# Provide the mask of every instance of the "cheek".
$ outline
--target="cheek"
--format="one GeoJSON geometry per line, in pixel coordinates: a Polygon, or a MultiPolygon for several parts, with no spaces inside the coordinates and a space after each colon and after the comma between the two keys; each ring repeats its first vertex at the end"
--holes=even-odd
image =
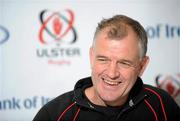
{"type": "Polygon", "coordinates": [[[98,65],[94,64],[94,66],[92,68],[92,75],[91,75],[93,79],[94,82],[93,82],[95,86],[98,86],[100,82],[101,78],[102,74],[103,75],[105,68],[104,70],[104,66],[97,64],[98,65]]]}
{"type": "Polygon", "coordinates": [[[102,73],[103,73],[106,68],[104,65],[99,64],[95,62],[92,67],[92,69],[93,73],[98,75],[102,73]]]}
{"type": "Polygon", "coordinates": [[[94,85],[97,89],[100,87],[97,88],[97,85],[98,87],[101,79],[100,78],[103,72],[103,70],[101,66],[97,64],[98,65],[94,64],[92,67],[92,76],[91,74],[92,78],[92,80],[94,85]]]}
{"type": "Polygon", "coordinates": [[[130,92],[130,90],[133,86],[137,79],[137,75],[136,72],[125,72],[121,74],[122,77],[125,82],[125,86],[124,84],[125,88],[128,88],[126,90],[127,94],[129,90],[130,92]]]}
{"type": "Polygon", "coordinates": [[[132,71],[122,71],[121,73],[121,77],[129,83],[134,82],[136,80],[139,73],[138,74],[137,70],[132,70],[134,71],[130,70],[132,71]]]}

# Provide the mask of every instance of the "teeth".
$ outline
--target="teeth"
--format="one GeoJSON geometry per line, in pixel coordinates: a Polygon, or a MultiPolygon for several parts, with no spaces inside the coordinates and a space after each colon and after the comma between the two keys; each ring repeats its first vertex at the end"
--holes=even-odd
{"type": "Polygon", "coordinates": [[[120,82],[111,81],[107,80],[104,80],[107,84],[112,85],[118,85],[120,82]]]}

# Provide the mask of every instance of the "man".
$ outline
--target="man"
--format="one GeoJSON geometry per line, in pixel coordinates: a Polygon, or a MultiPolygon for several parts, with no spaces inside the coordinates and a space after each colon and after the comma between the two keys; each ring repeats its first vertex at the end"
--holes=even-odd
{"type": "Polygon", "coordinates": [[[94,121],[104,121],[102,120],[111,121],[175,121],[180,120],[180,109],[171,97],[164,91],[160,89],[148,85],[144,85],[140,77],[143,73],[148,63],[149,59],[146,55],[147,47],[147,36],[145,31],[143,27],[136,21],[126,16],[122,15],[117,15],[109,19],[102,20],[99,24],[96,30],[92,46],[89,53],[92,72],[91,77],[85,78],[78,81],[75,86],[74,90],[64,94],[56,98],[45,105],[38,113],[35,117],[33,121],[44,121],[42,120],[51,121],[87,121],[85,120],[94,121]]]}

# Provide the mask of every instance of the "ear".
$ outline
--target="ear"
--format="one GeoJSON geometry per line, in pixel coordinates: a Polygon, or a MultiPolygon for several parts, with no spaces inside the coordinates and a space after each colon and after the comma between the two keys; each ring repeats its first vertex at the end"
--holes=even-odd
{"type": "Polygon", "coordinates": [[[89,55],[91,68],[93,67],[94,61],[94,51],[93,47],[90,47],[89,51],[89,55]]]}
{"type": "Polygon", "coordinates": [[[143,76],[142,75],[144,72],[149,62],[149,57],[147,56],[145,56],[142,60],[140,69],[139,76],[143,76]]]}

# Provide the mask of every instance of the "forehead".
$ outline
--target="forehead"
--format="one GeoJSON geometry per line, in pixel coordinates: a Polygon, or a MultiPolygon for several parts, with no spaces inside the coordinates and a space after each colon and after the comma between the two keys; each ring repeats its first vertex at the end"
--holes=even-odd
{"type": "Polygon", "coordinates": [[[133,58],[137,56],[139,56],[139,44],[137,36],[132,30],[129,30],[127,36],[124,37],[120,39],[116,38],[110,38],[108,37],[106,32],[102,32],[96,37],[96,41],[95,48],[94,48],[96,53],[98,54],[110,56],[119,57],[128,57],[128,56],[133,58]]]}
{"type": "Polygon", "coordinates": [[[123,41],[125,45],[131,45],[131,43],[135,45],[134,46],[139,43],[139,39],[136,33],[133,29],[127,26],[126,25],[126,29],[122,31],[112,31],[114,30],[111,28],[106,28],[99,32],[98,33],[96,36],[95,40],[96,42],[96,44],[101,44],[106,42],[107,41],[109,42],[110,40],[112,44],[112,40],[119,41],[123,41]],[[121,32],[125,33],[123,34],[121,34],[121,32]],[[110,35],[112,36],[109,36],[110,35]],[[120,36],[121,35],[123,36],[120,36]]]}

